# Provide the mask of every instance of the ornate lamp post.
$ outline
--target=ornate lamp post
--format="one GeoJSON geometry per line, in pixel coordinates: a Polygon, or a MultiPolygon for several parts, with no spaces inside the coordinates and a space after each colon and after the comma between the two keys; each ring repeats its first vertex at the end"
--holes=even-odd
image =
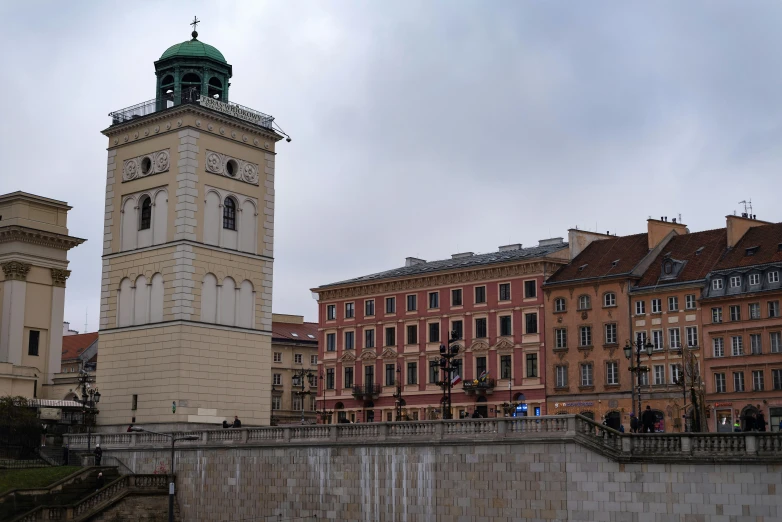
{"type": "Polygon", "coordinates": [[[294,392],[301,397],[301,424],[305,424],[305,410],[304,397],[311,394],[310,390],[305,390],[305,376],[309,385],[312,386],[315,375],[311,370],[303,368],[294,372],[292,380],[293,386],[301,386],[301,391],[294,392]]]}
{"type": "Polygon", "coordinates": [[[169,503],[168,518],[169,522],[174,522],[174,497],[175,491],[174,478],[175,472],[174,468],[175,446],[175,442],[187,440],[191,441],[200,440],[200,437],[196,435],[187,435],[176,437],[174,433],[161,433],[148,430],[139,427],[131,426],[129,431],[136,432],[146,432],[164,436],[170,438],[171,442],[171,467],[169,489],[169,503]]]}
{"type": "Polygon", "coordinates": [[[443,419],[452,419],[451,394],[453,383],[453,373],[459,368],[453,364],[452,359],[458,355],[460,345],[456,344],[459,339],[457,332],[453,330],[450,335],[447,345],[440,345],[440,367],[443,372],[445,379],[439,383],[443,387],[444,395],[442,401],[444,405],[443,419]]]}
{"type": "Polygon", "coordinates": [[[95,416],[98,412],[95,408],[99,402],[101,395],[97,388],[90,386],[91,376],[83,369],[79,371],[78,386],[81,391],[82,417],[83,421],[87,426],[87,450],[90,451],[91,427],[95,416]]]}
{"type": "Polygon", "coordinates": [[[403,401],[402,394],[401,369],[399,365],[397,364],[396,372],[397,376],[396,383],[396,391],[393,395],[395,400],[396,412],[396,421],[399,422],[403,419],[401,414],[403,401]]]}
{"type": "Polygon", "coordinates": [[[683,399],[682,416],[682,432],[686,432],[686,411],[687,397],[686,384],[685,361],[686,354],[684,346],[681,346],[678,351],[681,356],[682,363],[681,364],[679,373],[675,383],[682,386],[683,399]]]}
{"type": "MultiPolygon", "coordinates": [[[[623,349],[625,357],[630,361],[630,366],[629,370],[635,375],[638,389],[638,407],[637,414],[640,418],[641,412],[641,374],[648,371],[650,369],[645,366],[641,366],[640,361],[641,354],[644,350],[648,358],[651,357],[652,351],[654,347],[652,343],[647,340],[646,344],[643,344],[640,339],[633,343],[632,344],[628,339],[623,349]],[[633,351],[635,351],[636,359],[636,365],[633,366],[632,362],[633,351]]],[[[634,389],[631,385],[631,393],[634,393],[634,389]]],[[[634,402],[634,396],[630,400],[634,402]]]]}
{"type": "Polygon", "coordinates": [[[327,418],[331,418],[334,412],[331,410],[327,410],[325,404],[325,395],[326,387],[324,378],[324,374],[321,370],[320,376],[320,380],[318,384],[323,386],[322,403],[322,409],[315,413],[325,422],[327,418]]]}

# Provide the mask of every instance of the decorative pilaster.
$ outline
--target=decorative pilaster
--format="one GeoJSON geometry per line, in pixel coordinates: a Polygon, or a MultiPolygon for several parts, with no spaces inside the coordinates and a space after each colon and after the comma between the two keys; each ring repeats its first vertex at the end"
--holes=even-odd
{"type": "Polygon", "coordinates": [[[71,272],[70,270],[63,269],[51,268],[52,282],[53,286],[61,287],[65,287],[67,278],[70,276],[71,272]]]}
{"type": "Polygon", "coordinates": [[[31,268],[31,264],[24,263],[17,261],[12,261],[1,264],[6,280],[26,281],[26,278],[31,268]]]}

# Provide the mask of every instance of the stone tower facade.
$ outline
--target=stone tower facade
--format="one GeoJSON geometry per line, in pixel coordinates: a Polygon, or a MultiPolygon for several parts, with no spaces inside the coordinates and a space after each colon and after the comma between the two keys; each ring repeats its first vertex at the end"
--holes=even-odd
{"type": "Polygon", "coordinates": [[[102,394],[99,424],[218,424],[237,415],[247,425],[269,424],[271,397],[271,325],[275,143],[283,137],[273,130],[273,117],[228,101],[228,82],[232,69],[218,50],[199,41],[194,31],[193,39],[170,47],[156,63],[156,99],[111,113],[112,125],[102,132],[108,139],[100,335],[100,361],[97,378],[102,394]]]}

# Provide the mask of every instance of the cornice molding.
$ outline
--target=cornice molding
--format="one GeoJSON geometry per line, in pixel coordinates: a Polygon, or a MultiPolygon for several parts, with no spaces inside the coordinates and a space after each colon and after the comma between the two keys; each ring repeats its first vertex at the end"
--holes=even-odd
{"type": "Polygon", "coordinates": [[[540,275],[558,268],[559,264],[547,261],[535,261],[523,263],[517,263],[510,265],[462,270],[458,270],[436,275],[425,275],[403,279],[382,280],[377,282],[362,284],[347,284],[340,288],[312,289],[318,293],[320,302],[349,298],[444,286],[488,280],[522,276],[527,275],[540,275]]]}
{"type": "Polygon", "coordinates": [[[79,238],[16,225],[5,227],[0,227],[0,243],[6,243],[15,241],[65,250],[69,250],[83,243],[87,240],[79,238]]]}

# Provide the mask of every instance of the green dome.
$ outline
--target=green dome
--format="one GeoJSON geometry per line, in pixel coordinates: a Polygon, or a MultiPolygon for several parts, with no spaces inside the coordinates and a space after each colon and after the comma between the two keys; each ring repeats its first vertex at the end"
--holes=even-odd
{"type": "Polygon", "coordinates": [[[227,64],[223,55],[219,50],[212,46],[201,42],[195,39],[170,46],[161,56],[160,60],[178,57],[179,58],[209,58],[227,64]]]}

